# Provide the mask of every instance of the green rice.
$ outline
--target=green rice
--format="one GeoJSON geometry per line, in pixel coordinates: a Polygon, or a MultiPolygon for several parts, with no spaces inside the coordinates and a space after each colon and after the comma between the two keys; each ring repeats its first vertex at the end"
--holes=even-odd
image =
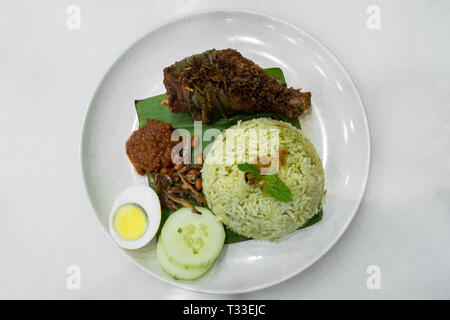
{"type": "Polygon", "coordinates": [[[321,160],[313,145],[301,131],[288,123],[266,118],[261,118],[239,123],[225,131],[217,137],[207,154],[202,171],[203,191],[209,207],[221,222],[237,233],[250,238],[274,240],[293,232],[302,226],[317,213],[320,204],[324,195],[324,173],[321,160]],[[288,154],[284,164],[280,165],[276,174],[288,187],[293,195],[293,200],[289,202],[280,202],[275,198],[263,192],[260,187],[247,183],[245,177],[245,173],[239,170],[237,164],[245,162],[256,163],[255,147],[259,156],[266,154],[270,156],[273,150],[288,149],[288,154]],[[274,143],[264,151],[264,147],[269,140],[278,142],[272,150],[274,143]],[[236,143],[226,146],[233,138],[236,143]]]}

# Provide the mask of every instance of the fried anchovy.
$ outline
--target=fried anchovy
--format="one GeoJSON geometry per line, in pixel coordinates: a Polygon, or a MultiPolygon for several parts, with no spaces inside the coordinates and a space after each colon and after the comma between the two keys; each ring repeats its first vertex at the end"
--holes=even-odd
{"type": "Polygon", "coordinates": [[[200,193],[196,190],[194,188],[183,176],[182,174],[178,173],[178,175],[183,183],[186,184],[190,191],[192,191],[194,194],[197,202],[199,206],[203,206],[202,207],[206,205],[206,201],[205,200],[200,193]]]}
{"type": "Polygon", "coordinates": [[[195,206],[188,201],[184,199],[176,197],[170,194],[167,194],[167,195],[171,200],[180,204],[186,207],[187,207],[191,208],[192,212],[196,213],[200,213],[195,207],[195,206]]]}
{"type": "Polygon", "coordinates": [[[166,175],[162,175],[158,173],[153,173],[155,174],[150,173],[149,175],[151,176],[155,184],[155,190],[161,202],[161,205],[169,209],[174,211],[179,209],[179,208],[175,202],[171,199],[170,199],[168,195],[167,190],[170,186],[165,178],[166,175]]]}
{"type": "Polygon", "coordinates": [[[175,190],[168,190],[168,194],[175,196],[179,198],[196,201],[196,197],[194,193],[190,190],[177,189],[175,190]]]}

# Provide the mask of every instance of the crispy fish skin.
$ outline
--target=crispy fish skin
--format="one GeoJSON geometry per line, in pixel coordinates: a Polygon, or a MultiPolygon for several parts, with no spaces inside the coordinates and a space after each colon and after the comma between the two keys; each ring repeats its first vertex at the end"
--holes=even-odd
{"type": "Polygon", "coordinates": [[[292,88],[288,88],[278,83],[276,79],[266,74],[264,70],[252,61],[242,56],[238,51],[231,49],[217,50],[213,49],[186,58],[164,69],[164,84],[166,88],[166,98],[163,102],[174,113],[186,112],[195,120],[200,120],[207,124],[215,122],[220,117],[227,118],[238,112],[276,112],[291,118],[297,117],[305,113],[311,105],[311,93],[292,88]]]}

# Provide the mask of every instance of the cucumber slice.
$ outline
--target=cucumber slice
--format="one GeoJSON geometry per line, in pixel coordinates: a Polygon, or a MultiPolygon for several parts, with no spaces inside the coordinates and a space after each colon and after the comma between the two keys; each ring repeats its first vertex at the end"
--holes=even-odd
{"type": "Polygon", "coordinates": [[[212,264],[219,254],[223,246],[225,238],[225,233],[223,225],[217,221],[215,215],[209,210],[205,208],[195,207],[202,214],[192,213],[190,208],[182,208],[171,214],[165,223],[161,233],[159,241],[164,249],[167,257],[172,264],[177,264],[181,267],[204,267],[212,264]]]}
{"type": "Polygon", "coordinates": [[[164,249],[162,247],[161,242],[158,242],[157,247],[156,255],[159,263],[163,270],[173,277],[180,280],[192,280],[197,278],[204,274],[209,269],[210,265],[209,266],[193,268],[193,267],[189,268],[185,268],[177,264],[174,264],[170,262],[166,254],[164,249]]]}

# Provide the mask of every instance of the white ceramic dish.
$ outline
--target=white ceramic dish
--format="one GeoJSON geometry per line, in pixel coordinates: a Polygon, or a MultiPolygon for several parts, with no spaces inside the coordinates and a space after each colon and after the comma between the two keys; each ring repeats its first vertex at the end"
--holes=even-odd
{"type": "Polygon", "coordinates": [[[315,145],[323,161],[325,169],[327,200],[322,221],[308,228],[296,232],[276,242],[259,241],[255,240],[226,245],[218,260],[208,273],[194,281],[177,281],[165,274],[157,262],[155,246],[150,245],[138,250],[120,250],[142,269],[155,277],[179,287],[206,293],[241,293],[265,288],[288,279],[306,269],[327,252],[341,236],[354,217],[364,193],[370,167],[370,140],[368,124],[362,100],[350,77],[334,56],[314,38],[294,25],[274,17],[250,12],[216,11],[190,14],[170,21],[154,29],[128,49],[113,65],[100,84],[93,98],[85,119],[81,150],[82,167],[88,194],[96,214],[104,230],[108,230],[109,214],[115,199],[127,186],[143,180],[136,180],[124,150],[125,142],[136,124],[137,118],[133,101],[165,92],[163,85],[163,68],[185,57],[212,48],[234,48],[263,67],[280,67],[285,74],[288,85],[312,92],[312,111],[301,119],[302,129],[315,145]]]}

